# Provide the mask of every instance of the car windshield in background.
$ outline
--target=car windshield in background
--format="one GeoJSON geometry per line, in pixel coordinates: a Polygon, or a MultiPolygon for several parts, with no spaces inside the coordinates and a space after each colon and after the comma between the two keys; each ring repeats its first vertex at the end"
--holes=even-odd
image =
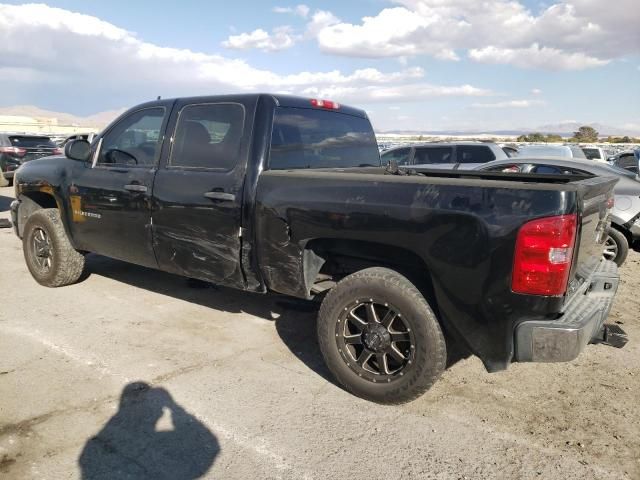
{"type": "Polygon", "coordinates": [[[46,137],[32,136],[20,136],[16,135],[8,137],[12,146],[16,147],[29,148],[45,147],[46,148],[56,148],[56,145],[52,142],[50,138],[46,137]]]}
{"type": "Polygon", "coordinates": [[[278,107],[275,112],[271,144],[269,169],[335,168],[343,168],[380,165],[380,158],[375,136],[369,121],[365,118],[330,111],[285,107],[278,107]]]}
{"type": "Polygon", "coordinates": [[[582,150],[587,159],[593,160],[596,159],[601,159],[600,154],[600,150],[596,148],[582,148],[582,150]]]}
{"type": "Polygon", "coordinates": [[[571,150],[567,147],[561,146],[530,145],[528,146],[524,146],[520,148],[518,156],[521,157],[532,157],[536,156],[555,157],[572,158],[571,150]]]}

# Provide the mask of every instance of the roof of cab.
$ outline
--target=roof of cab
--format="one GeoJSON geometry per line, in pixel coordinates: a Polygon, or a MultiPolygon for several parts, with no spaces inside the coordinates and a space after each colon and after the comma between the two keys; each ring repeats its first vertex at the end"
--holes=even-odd
{"type": "Polygon", "coordinates": [[[364,118],[368,118],[364,110],[344,105],[338,102],[339,107],[336,109],[326,109],[319,107],[315,107],[311,105],[312,97],[302,97],[284,94],[254,93],[247,93],[245,94],[236,94],[214,95],[161,99],[148,102],[139,105],[135,108],[164,104],[176,100],[195,102],[229,101],[254,100],[260,97],[266,96],[271,97],[278,106],[330,111],[356,116],[364,118]]]}

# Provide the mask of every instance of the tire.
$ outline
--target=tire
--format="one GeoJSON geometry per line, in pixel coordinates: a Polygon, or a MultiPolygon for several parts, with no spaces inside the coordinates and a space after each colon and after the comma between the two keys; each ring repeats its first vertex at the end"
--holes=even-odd
{"type": "Polygon", "coordinates": [[[34,279],[42,285],[49,287],[57,287],[69,285],[78,281],[84,269],[85,260],[84,256],[73,248],[67,236],[57,209],[42,209],[36,211],[27,219],[23,236],[23,252],[27,266],[34,279]]]}
{"type": "Polygon", "coordinates": [[[420,396],[432,386],[445,369],[447,355],[444,337],[438,321],[424,297],[408,279],[393,270],[378,267],[366,269],[345,277],[327,294],[320,308],[317,325],[318,342],[326,364],[339,383],[348,391],[367,400],[384,404],[398,404],[408,402],[420,396]],[[367,359],[369,352],[374,356],[367,359]],[[364,326],[361,320],[368,320],[364,326]]]}
{"type": "Polygon", "coordinates": [[[611,226],[608,233],[608,237],[605,242],[605,249],[603,255],[604,258],[615,262],[619,267],[623,265],[627,257],[629,249],[628,241],[624,234],[611,226]]]}

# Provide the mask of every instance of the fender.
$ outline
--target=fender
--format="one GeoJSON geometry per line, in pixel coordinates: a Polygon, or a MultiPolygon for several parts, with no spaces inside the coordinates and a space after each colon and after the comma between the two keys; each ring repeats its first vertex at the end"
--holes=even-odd
{"type": "Polygon", "coordinates": [[[80,163],[59,155],[55,157],[49,157],[25,163],[16,172],[16,197],[19,202],[17,220],[17,228],[19,236],[21,236],[27,219],[34,211],[40,208],[57,208],[60,212],[63,225],[71,244],[75,247],[75,243],[69,227],[72,214],[67,179],[71,177],[70,171],[80,163]]]}

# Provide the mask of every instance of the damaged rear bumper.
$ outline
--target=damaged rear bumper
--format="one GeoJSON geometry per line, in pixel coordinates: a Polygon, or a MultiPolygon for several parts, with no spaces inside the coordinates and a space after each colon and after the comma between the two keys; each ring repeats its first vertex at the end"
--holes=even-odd
{"type": "Polygon", "coordinates": [[[616,263],[604,260],[594,273],[588,286],[581,292],[574,295],[567,304],[560,318],[556,320],[536,320],[524,321],[518,325],[515,335],[516,361],[523,362],[561,362],[573,360],[582,352],[587,344],[594,342],[607,343],[603,337],[607,330],[602,326],[609,314],[619,281],[616,263]]]}

